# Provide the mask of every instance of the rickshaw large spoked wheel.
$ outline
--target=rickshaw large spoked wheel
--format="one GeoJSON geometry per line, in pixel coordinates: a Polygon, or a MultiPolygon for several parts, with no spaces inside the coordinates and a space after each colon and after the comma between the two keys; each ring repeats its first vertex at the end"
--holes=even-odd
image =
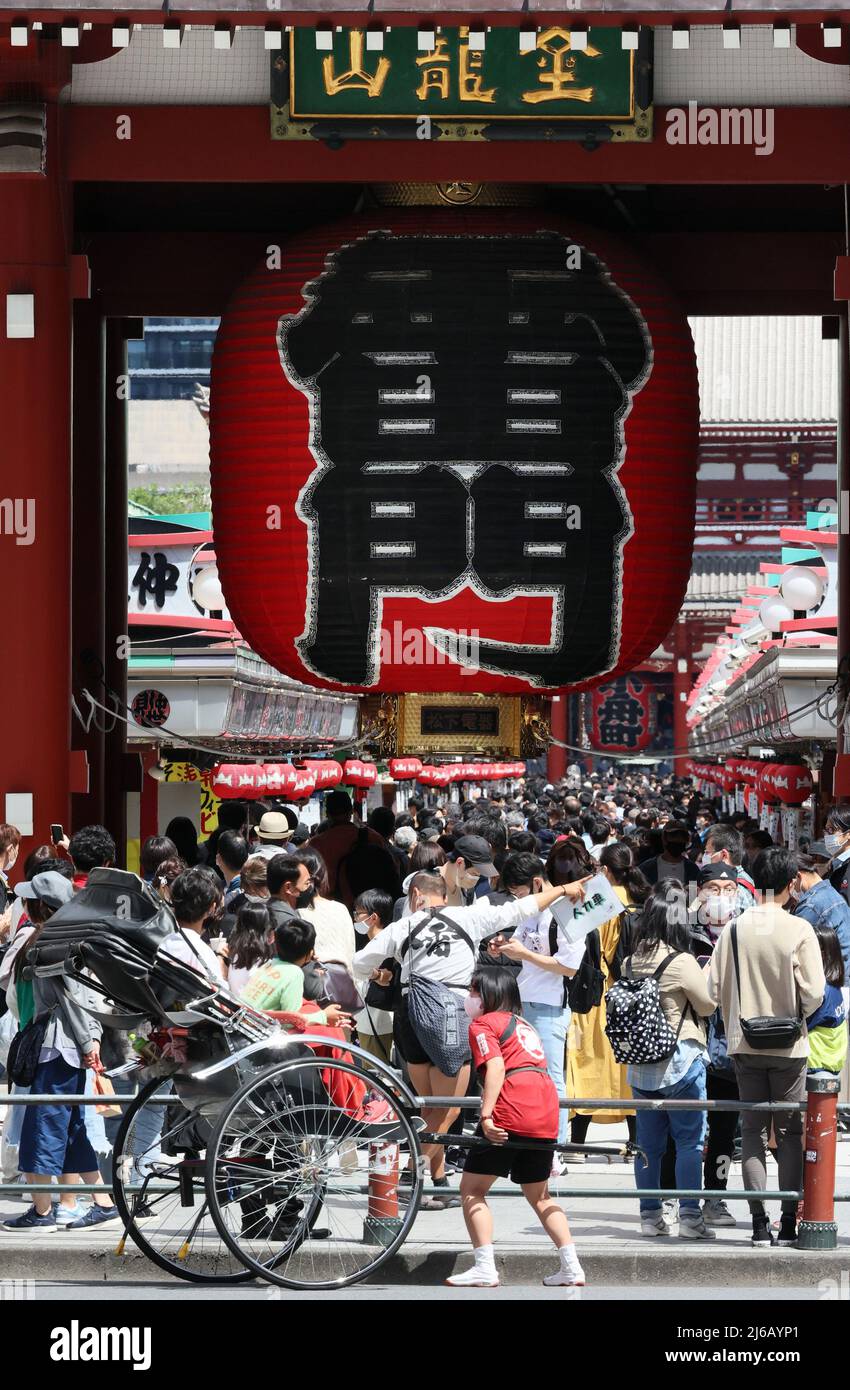
{"type": "Polygon", "coordinates": [[[319,1290],[344,1287],[373,1275],[402,1245],[417,1214],[422,1184],[418,1131],[396,1094],[376,1076],[347,1061],[312,1056],[294,1058],[272,1066],[244,1086],[223,1108],[207,1146],[206,1184],[211,1214],[224,1240],[249,1270],[272,1282],[291,1289],[319,1290]],[[411,1166],[413,1180],[399,1201],[398,1167],[411,1166]]]}
{"type": "Polygon", "coordinates": [[[192,1117],[179,1103],[170,1081],[155,1077],[141,1089],[132,1104],[126,1109],[116,1137],[113,1156],[113,1197],[125,1229],[117,1250],[122,1254],[127,1235],[147,1258],[171,1275],[196,1284],[247,1282],[256,1277],[222,1240],[209,1211],[204,1180],[204,1160],[200,1152],[179,1151],[186,1140],[185,1127],[192,1117]]]}

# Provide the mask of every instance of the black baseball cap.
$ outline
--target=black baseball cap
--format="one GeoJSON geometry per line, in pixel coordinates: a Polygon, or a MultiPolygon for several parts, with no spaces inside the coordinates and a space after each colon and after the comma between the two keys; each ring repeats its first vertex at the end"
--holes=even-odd
{"type": "Polygon", "coordinates": [[[461,857],[472,871],[488,877],[496,877],[498,873],[492,860],[492,848],[483,837],[475,835],[464,835],[455,840],[453,853],[455,857],[461,857]]]}
{"type": "Polygon", "coordinates": [[[700,887],[709,882],[719,880],[729,880],[737,882],[737,869],[733,866],[722,861],[705,866],[700,872],[698,881],[700,887]]]}

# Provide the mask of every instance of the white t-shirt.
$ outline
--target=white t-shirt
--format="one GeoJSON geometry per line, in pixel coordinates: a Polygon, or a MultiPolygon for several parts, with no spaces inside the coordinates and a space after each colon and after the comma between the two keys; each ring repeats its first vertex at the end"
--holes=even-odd
{"type": "MultiPolygon", "coordinates": [[[[524,960],[518,979],[518,986],[523,1003],[537,1003],[563,1007],[563,991],[566,977],[540,968],[524,960]]],[[[537,917],[520,923],[512,938],[533,953],[546,956],[550,955],[550,925],[553,919],[551,912],[547,911],[537,917]]],[[[572,944],[564,937],[562,929],[558,924],[555,957],[559,964],[577,971],[585,952],[585,940],[572,944]]]]}
{"type": "Polygon", "coordinates": [[[514,927],[527,918],[536,918],[539,914],[534,896],[495,906],[485,898],[478,899],[472,906],[441,908],[442,921],[432,915],[430,910],[423,910],[389,925],[357,953],[354,960],[354,979],[365,981],[386,957],[401,961],[401,983],[406,987],[411,971],[411,959],[415,973],[457,988],[467,988],[477,962],[477,946],[484,937],[514,927]],[[408,937],[412,943],[408,949],[408,937]]]}
{"type": "Polygon", "coordinates": [[[231,966],[228,971],[227,981],[228,987],[233,994],[239,997],[253,974],[260,968],[259,963],[249,967],[241,967],[231,966]]]}
{"type": "Polygon", "coordinates": [[[318,960],[326,962],[338,961],[345,965],[350,974],[356,947],[356,942],[353,921],[350,913],[344,904],[317,896],[310,907],[297,910],[299,916],[313,924],[316,934],[315,955],[318,960]]]}
{"type": "Polygon", "coordinates": [[[222,985],[223,979],[219,960],[208,944],[195,932],[179,931],[168,936],[160,943],[159,952],[199,970],[205,969],[210,978],[222,985]]]}

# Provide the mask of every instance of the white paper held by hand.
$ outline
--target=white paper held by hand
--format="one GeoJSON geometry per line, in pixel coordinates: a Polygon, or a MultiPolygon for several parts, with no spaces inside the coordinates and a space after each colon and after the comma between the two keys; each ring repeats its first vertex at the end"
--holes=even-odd
{"type": "Polygon", "coordinates": [[[585,883],[585,898],[575,905],[566,898],[558,899],[551,910],[566,939],[572,943],[582,940],[586,935],[623,911],[623,904],[604,874],[599,873],[585,883]]]}

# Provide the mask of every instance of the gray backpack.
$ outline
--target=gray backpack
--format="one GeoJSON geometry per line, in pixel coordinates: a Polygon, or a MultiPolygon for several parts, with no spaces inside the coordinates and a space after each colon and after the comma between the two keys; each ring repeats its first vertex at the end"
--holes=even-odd
{"type": "Polygon", "coordinates": [[[471,1057],[469,1042],[469,1021],[464,1008],[464,996],[460,991],[413,970],[413,948],[417,938],[432,921],[438,920],[452,936],[461,938],[468,947],[470,953],[469,976],[475,966],[475,948],[471,937],[458,924],[434,909],[427,920],[415,927],[402,947],[402,958],[411,950],[412,956],[406,1003],[410,1022],[423,1049],[437,1068],[447,1076],[455,1076],[471,1057]]]}

